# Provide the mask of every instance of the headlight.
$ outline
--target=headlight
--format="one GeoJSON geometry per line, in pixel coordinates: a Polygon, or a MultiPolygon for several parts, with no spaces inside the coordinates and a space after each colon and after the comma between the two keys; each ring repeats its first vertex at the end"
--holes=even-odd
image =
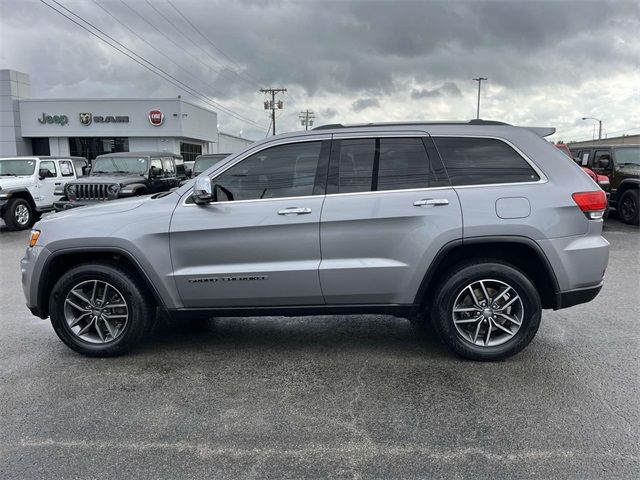
{"type": "Polygon", "coordinates": [[[65,188],[66,194],[69,195],[75,195],[76,187],[75,185],[71,184],[67,184],[65,188]]]}
{"type": "Polygon", "coordinates": [[[113,195],[117,194],[120,188],[121,187],[117,184],[110,184],[108,188],[108,192],[113,195]]]}

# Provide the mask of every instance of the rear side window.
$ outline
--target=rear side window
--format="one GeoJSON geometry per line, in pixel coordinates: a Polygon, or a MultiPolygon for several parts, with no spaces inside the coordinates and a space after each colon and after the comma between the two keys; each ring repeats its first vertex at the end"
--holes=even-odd
{"type": "Polygon", "coordinates": [[[448,185],[448,181],[435,151],[429,155],[421,137],[383,137],[385,138],[345,139],[340,141],[337,180],[337,193],[346,193],[424,188],[448,185]]]}
{"type": "Polygon", "coordinates": [[[172,158],[164,157],[162,159],[164,170],[165,176],[172,176],[175,172],[173,159],[172,158]]]}
{"type": "Polygon", "coordinates": [[[73,176],[73,168],[70,161],[59,161],[60,170],[63,177],[73,176]]]}
{"type": "Polygon", "coordinates": [[[482,138],[436,137],[434,140],[453,186],[530,182],[539,180],[540,178],[529,164],[512,148],[504,142],[496,139],[482,138]]]}

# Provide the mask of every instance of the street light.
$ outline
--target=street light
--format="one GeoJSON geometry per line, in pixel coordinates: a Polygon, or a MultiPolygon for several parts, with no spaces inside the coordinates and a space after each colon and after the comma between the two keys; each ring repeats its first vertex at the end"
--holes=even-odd
{"type": "Polygon", "coordinates": [[[599,142],[601,140],[602,132],[602,120],[592,117],[582,117],[582,120],[593,120],[598,122],[599,124],[599,129],[598,138],[599,142]]]}
{"type": "Polygon", "coordinates": [[[479,119],[480,103],[480,99],[481,85],[482,81],[485,81],[489,79],[484,77],[483,77],[480,77],[471,79],[478,82],[478,89],[477,108],[477,119],[479,119]]]}

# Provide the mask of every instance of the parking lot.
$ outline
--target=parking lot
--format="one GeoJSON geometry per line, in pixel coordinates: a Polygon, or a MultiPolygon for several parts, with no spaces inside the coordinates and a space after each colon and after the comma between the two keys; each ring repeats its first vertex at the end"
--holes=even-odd
{"type": "Polygon", "coordinates": [[[408,321],[386,316],[218,319],[184,324],[163,323],[144,347],[125,357],[92,360],[74,353],[58,340],[49,323],[31,316],[23,302],[18,264],[29,233],[0,231],[0,478],[135,478],[144,474],[148,478],[387,478],[391,477],[458,478],[635,478],[640,467],[640,361],[640,236],[637,229],[610,219],[604,229],[612,248],[605,286],[595,301],[566,310],[545,312],[538,336],[524,352],[502,363],[475,363],[456,358],[436,341],[412,327],[408,321]]]}

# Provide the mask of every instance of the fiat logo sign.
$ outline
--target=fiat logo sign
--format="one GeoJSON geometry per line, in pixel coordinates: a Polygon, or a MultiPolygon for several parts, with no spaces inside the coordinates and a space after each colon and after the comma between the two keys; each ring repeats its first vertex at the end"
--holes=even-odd
{"type": "Polygon", "coordinates": [[[149,112],[148,118],[150,122],[153,126],[159,126],[163,124],[164,120],[164,115],[161,111],[157,110],[153,110],[149,112]]]}

